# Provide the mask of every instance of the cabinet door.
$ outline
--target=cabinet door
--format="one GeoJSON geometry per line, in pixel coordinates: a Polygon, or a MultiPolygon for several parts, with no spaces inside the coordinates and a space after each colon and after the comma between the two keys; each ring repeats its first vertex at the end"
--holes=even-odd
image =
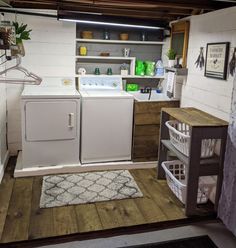
{"type": "Polygon", "coordinates": [[[26,102],[25,107],[25,132],[27,141],[39,141],[60,140],[73,139],[77,136],[76,131],[77,102],[72,100],[70,101],[66,100],[64,101],[60,101],[36,102],[26,102]]]}

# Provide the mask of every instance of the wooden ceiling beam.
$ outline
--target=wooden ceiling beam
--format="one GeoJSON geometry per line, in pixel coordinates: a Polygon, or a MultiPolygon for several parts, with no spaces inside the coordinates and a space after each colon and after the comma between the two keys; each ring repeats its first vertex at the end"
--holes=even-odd
{"type": "MultiPolygon", "coordinates": [[[[141,9],[165,8],[186,9],[199,9],[212,10],[235,5],[232,3],[221,2],[206,0],[197,0],[199,1],[183,0],[180,1],[174,0],[165,1],[161,0],[151,1],[145,0],[147,1],[141,0],[128,0],[124,1],[118,0],[79,0],[75,1],[69,0],[61,0],[61,3],[65,5],[73,4],[78,5],[84,4],[93,6],[114,7],[120,8],[141,9]]],[[[57,0],[47,0],[36,1],[22,0],[15,0],[10,2],[15,8],[18,3],[32,4],[35,3],[35,5],[57,5],[57,0]]]]}
{"type": "MultiPolygon", "coordinates": [[[[94,7],[81,6],[77,7],[74,7],[73,10],[85,12],[89,12],[100,13],[108,15],[111,14],[115,14],[123,16],[139,16],[140,18],[144,17],[149,18],[151,17],[155,19],[158,16],[165,16],[168,18],[173,19],[174,16],[174,18],[177,16],[188,16],[192,13],[188,11],[183,11],[181,12],[173,10],[168,9],[170,10],[165,9],[161,10],[155,10],[149,11],[145,10],[143,11],[139,10],[119,9],[112,8],[108,8],[100,7],[102,8],[94,7]]],[[[70,6],[67,6],[63,7],[62,5],[62,9],[69,10],[70,10],[70,6]]]]}
{"type": "MultiPolygon", "coordinates": [[[[135,18],[143,19],[162,20],[171,21],[176,19],[176,15],[172,15],[164,12],[148,12],[148,11],[143,13],[139,11],[121,10],[96,8],[88,8],[80,7],[70,6],[66,6],[62,8],[59,8],[62,10],[71,11],[72,8],[74,12],[75,11],[97,13],[101,13],[108,16],[119,16],[135,18]]],[[[29,5],[28,8],[34,8],[34,6],[29,5]]],[[[23,8],[21,4],[19,7],[19,8],[23,8]]],[[[47,7],[51,6],[47,4],[47,7]]]]}
{"type": "MultiPolygon", "coordinates": [[[[89,5],[86,4],[80,5],[73,3],[74,4],[67,2],[66,5],[63,1],[60,5],[60,9],[68,10],[72,10],[86,12],[90,12],[101,13],[105,15],[116,15],[133,17],[137,18],[154,19],[165,19],[169,21],[174,20],[179,17],[183,17],[188,16],[192,13],[188,10],[170,9],[166,9],[168,8],[163,9],[139,10],[134,10],[121,8],[107,7],[101,7],[89,5]]],[[[28,9],[29,8],[38,8],[38,6],[39,2],[42,3],[45,8],[50,8],[55,9],[57,5],[54,5],[54,1],[36,1],[32,4],[27,4],[28,9]]],[[[25,2],[31,2],[27,0],[25,0],[23,4],[21,0],[18,4],[17,2],[17,7],[20,8],[26,8],[25,2]]]]}

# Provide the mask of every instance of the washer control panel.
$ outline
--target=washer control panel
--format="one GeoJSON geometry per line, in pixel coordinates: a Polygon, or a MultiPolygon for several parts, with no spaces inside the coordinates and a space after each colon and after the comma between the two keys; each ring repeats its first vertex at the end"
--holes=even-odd
{"type": "Polygon", "coordinates": [[[79,90],[121,90],[123,89],[122,84],[122,78],[118,76],[83,76],[79,77],[79,90]]]}

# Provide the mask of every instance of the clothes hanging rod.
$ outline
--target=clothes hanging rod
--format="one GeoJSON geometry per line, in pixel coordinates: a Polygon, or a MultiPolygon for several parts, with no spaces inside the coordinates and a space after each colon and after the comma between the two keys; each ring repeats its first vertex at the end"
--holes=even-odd
{"type": "Polygon", "coordinates": [[[11,5],[7,3],[2,0],[0,0],[0,4],[1,4],[8,7],[12,8],[12,6],[11,5]]]}
{"type": "Polygon", "coordinates": [[[26,11],[22,11],[18,9],[12,8],[0,8],[0,12],[11,13],[16,14],[20,14],[33,16],[48,17],[53,18],[57,18],[57,14],[53,15],[54,14],[49,14],[39,13],[26,11]]]}
{"type": "Polygon", "coordinates": [[[39,80],[29,80],[25,79],[21,80],[23,79],[8,78],[0,77],[0,83],[16,84],[20,84],[23,85],[21,84],[36,85],[40,85],[41,83],[41,81],[39,80]]]}

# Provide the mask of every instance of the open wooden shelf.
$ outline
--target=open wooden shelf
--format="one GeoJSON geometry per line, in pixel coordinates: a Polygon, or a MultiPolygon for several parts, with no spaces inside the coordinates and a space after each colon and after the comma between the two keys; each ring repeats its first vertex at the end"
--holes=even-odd
{"type": "Polygon", "coordinates": [[[117,62],[121,63],[125,61],[133,61],[135,62],[136,57],[122,57],[106,56],[83,56],[77,55],[79,56],[75,56],[77,60],[78,58],[80,62],[86,62],[95,63],[99,61],[99,62],[104,61],[102,62],[113,63],[119,63],[117,62]]]}
{"type": "Polygon", "coordinates": [[[144,41],[128,40],[111,40],[95,39],[87,39],[77,38],[76,40],[77,42],[90,43],[97,43],[114,44],[130,44],[147,45],[164,45],[165,43],[166,42],[156,41],[144,41]]]}
{"type": "MultiPolygon", "coordinates": [[[[214,157],[200,159],[200,176],[202,175],[207,176],[211,175],[215,175],[218,173],[219,167],[219,158],[218,156],[214,156],[214,157]]],[[[189,165],[189,157],[186,156],[175,148],[171,143],[170,140],[161,140],[161,143],[170,151],[174,153],[176,157],[186,165],[189,165]]]]}
{"type": "Polygon", "coordinates": [[[131,75],[123,76],[119,74],[108,75],[106,74],[97,75],[91,74],[82,75],[76,74],[76,77],[90,77],[92,76],[97,77],[101,76],[103,77],[105,76],[112,77],[110,76],[119,77],[119,76],[125,79],[127,78],[146,79],[163,79],[166,77],[164,76],[147,76],[131,75]]]}

